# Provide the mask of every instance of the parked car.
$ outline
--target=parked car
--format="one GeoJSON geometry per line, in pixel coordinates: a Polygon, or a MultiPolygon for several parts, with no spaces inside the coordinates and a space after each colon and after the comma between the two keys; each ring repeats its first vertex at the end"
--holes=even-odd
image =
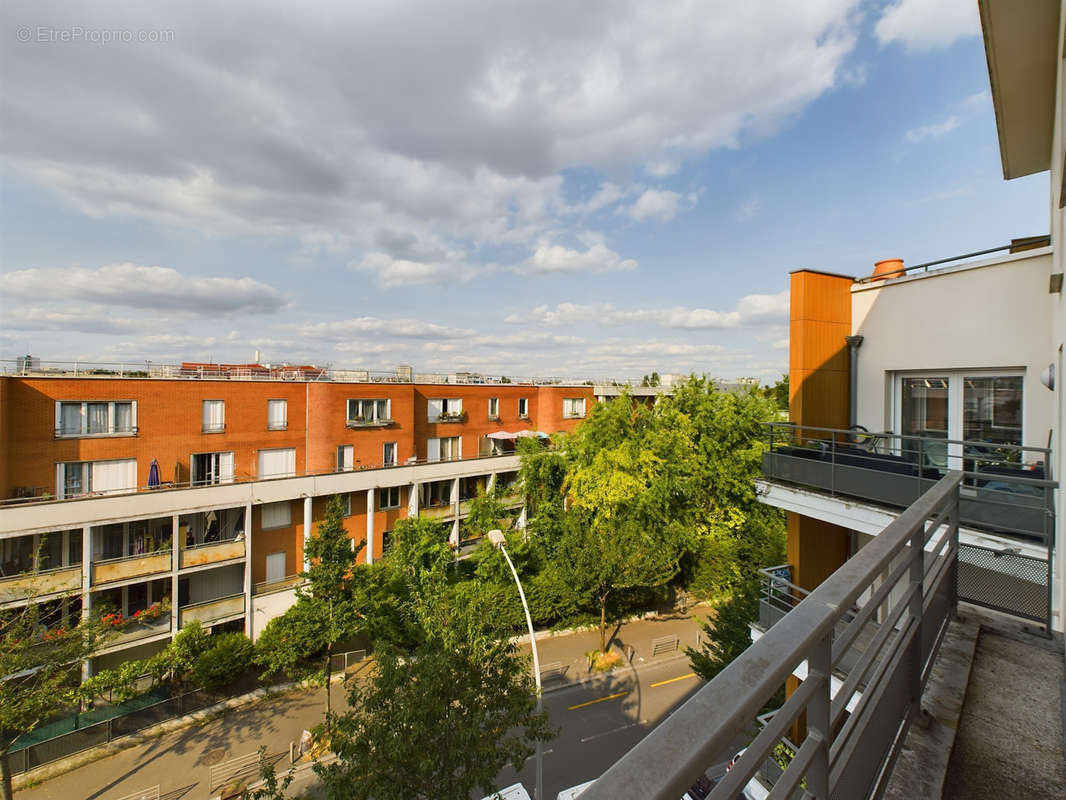
{"type": "MultiPolygon", "coordinates": [[[[681,800],[705,800],[713,787],[705,776],[701,776],[682,797],[681,800]]],[[[592,780],[562,791],[557,795],[557,800],[577,800],[584,791],[596,781],[592,780]]]]}
{"type": "MultiPolygon", "coordinates": [[[[756,773],[745,786],[742,792],[742,796],[744,800],[765,800],[769,795],[770,791],[756,773]]],[[[746,750],[748,748],[743,748],[730,760],[725,771],[730,771],[746,750]]]]}

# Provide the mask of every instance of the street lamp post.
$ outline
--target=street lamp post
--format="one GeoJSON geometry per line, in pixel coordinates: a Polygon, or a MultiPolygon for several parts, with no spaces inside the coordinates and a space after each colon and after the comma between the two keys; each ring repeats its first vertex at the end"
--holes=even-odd
{"type": "MultiPolygon", "coordinates": [[[[538,650],[529,608],[526,599],[518,574],[505,548],[506,540],[502,531],[497,529],[488,532],[488,536],[490,543],[501,551],[512,573],[519,593],[525,616],[530,637],[533,661],[533,669],[536,692],[536,711],[539,715],[542,710],[542,690],[538,650]]],[[[534,800],[542,800],[542,759],[543,743],[539,737],[536,741],[536,755],[534,800]]]]}

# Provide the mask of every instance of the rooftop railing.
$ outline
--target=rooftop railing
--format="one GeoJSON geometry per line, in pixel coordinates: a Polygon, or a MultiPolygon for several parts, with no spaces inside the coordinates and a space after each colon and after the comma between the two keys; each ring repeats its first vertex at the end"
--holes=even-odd
{"type": "Polygon", "coordinates": [[[1050,475],[1051,449],[994,442],[868,432],[858,426],[850,430],[795,425],[791,423],[767,423],[762,468],[764,477],[902,509],[912,504],[950,469],[960,471],[963,477],[960,504],[961,525],[1046,547],[1052,539],[1054,528],[1054,491],[1057,486],[1050,475]]]}
{"type": "Polygon", "coordinates": [[[912,721],[920,709],[920,697],[956,604],[956,583],[960,473],[954,471],[945,476],[832,575],[787,613],[747,650],[584,791],[582,800],[677,800],[709,765],[729,759],[732,740],[753,728],[762,708],[803,664],[805,676],[708,797],[712,800],[736,798],[791,730],[798,745],[773,788],[775,797],[789,797],[802,786],[812,797],[846,800],[881,796],[912,721]],[[831,675],[873,622],[879,626],[835,693],[831,690],[831,675]]]}

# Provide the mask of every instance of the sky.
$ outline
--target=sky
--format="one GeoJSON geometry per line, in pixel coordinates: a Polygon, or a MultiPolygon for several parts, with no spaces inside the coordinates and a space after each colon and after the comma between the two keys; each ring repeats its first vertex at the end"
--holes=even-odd
{"type": "Polygon", "coordinates": [[[861,276],[883,257],[918,263],[984,249],[1048,231],[1048,174],[1003,181],[976,0],[726,0],[701,2],[470,0],[146,2],[6,0],[0,20],[0,357],[138,365],[198,361],[306,363],[352,369],[452,372],[621,379],[656,372],[774,380],[788,369],[788,272],[803,267],[861,276]]]}

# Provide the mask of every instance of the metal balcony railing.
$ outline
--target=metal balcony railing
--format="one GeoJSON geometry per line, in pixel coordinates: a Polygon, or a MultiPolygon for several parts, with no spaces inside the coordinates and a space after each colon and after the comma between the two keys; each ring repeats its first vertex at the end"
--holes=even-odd
{"type": "Polygon", "coordinates": [[[911,723],[920,710],[920,697],[956,604],[960,472],[949,472],[870,542],[768,630],[763,636],[584,791],[581,800],[676,800],[712,764],[730,759],[733,740],[752,728],[762,708],[797,670],[806,676],[752,741],[743,755],[710,794],[710,800],[737,798],[791,729],[797,746],[774,787],[774,797],[789,797],[801,786],[814,798],[847,800],[876,797],[883,791],[911,723]],[[830,677],[874,621],[880,624],[834,693],[830,677]]]}
{"type": "Polygon", "coordinates": [[[1050,473],[1051,449],[990,442],[867,432],[858,428],[850,430],[795,425],[791,423],[768,423],[762,469],[764,477],[898,508],[906,508],[927,491],[950,469],[961,471],[960,521],[963,526],[1001,535],[1046,547],[1054,535],[1054,491],[1057,486],[1050,473]]]}

